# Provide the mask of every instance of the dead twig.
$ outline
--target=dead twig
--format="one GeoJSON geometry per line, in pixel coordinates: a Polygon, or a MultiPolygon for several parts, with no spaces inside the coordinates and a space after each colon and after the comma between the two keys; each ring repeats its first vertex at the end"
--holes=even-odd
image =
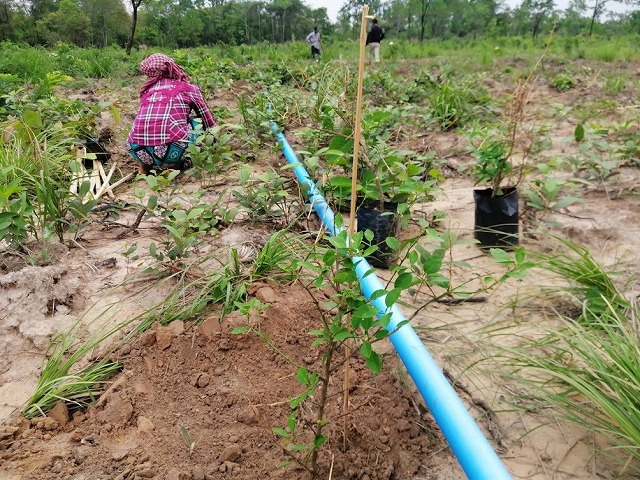
{"type": "Polygon", "coordinates": [[[141,222],[143,217],[147,211],[147,209],[143,208],[138,214],[135,221],[134,221],[132,225],[126,227],[127,229],[116,236],[116,239],[121,239],[125,237],[129,232],[136,230],[139,226],[141,222]]]}

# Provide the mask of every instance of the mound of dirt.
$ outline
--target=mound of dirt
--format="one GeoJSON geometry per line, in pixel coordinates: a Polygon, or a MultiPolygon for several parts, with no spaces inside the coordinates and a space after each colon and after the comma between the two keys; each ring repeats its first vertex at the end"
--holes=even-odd
{"type": "MultiPolygon", "coordinates": [[[[323,352],[312,346],[308,331],[320,327],[320,314],[302,287],[281,288],[275,285],[262,285],[254,290],[255,296],[270,305],[264,313],[248,318],[232,314],[221,323],[213,316],[198,326],[177,322],[149,330],[117,353],[124,369],[90,410],[70,412],[62,402],[46,417],[29,420],[15,417],[0,430],[0,479],[60,480],[103,479],[127,480],[151,478],[174,480],[285,478],[309,478],[309,473],[295,463],[283,468],[278,465],[291,458],[271,428],[286,427],[290,411],[288,401],[303,391],[296,379],[297,365],[320,372],[323,352]],[[230,330],[248,322],[262,334],[233,335],[230,330]]],[[[357,357],[350,360],[350,411],[347,417],[347,448],[343,449],[343,368],[339,368],[330,383],[325,432],[328,438],[319,456],[319,477],[342,479],[404,479],[425,477],[425,458],[440,445],[432,420],[402,377],[393,371],[397,366],[395,357],[388,357],[379,375],[373,375],[357,357]]],[[[306,423],[312,420],[318,398],[312,398],[299,408],[296,440],[303,442],[310,439],[306,423]]]]}

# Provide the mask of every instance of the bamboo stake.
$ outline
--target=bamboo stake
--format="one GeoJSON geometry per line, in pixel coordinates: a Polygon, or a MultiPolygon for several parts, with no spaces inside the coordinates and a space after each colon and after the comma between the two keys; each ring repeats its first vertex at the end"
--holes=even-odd
{"type": "Polygon", "coordinates": [[[84,199],[83,198],[83,203],[86,203],[91,197],[95,198],[95,194],[101,186],[99,169],[97,165],[98,162],[95,158],[93,161],[93,167],[91,172],[90,181],[90,187],[88,192],[84,199]]]}
{"type": "Polygon", "coordinates": [[[127,174],[127,175],[116,182],[112,185],[111,184],[111,189],[114,189],[123,183],[131,178],[136,174],[132,172],[132,173],[127,174]]]}
{"type": "MultiPolygon", "coordinates": [[[[354,150],[352,166],[351,200],[350,207],[350,218],[348,231],[350,240],[353,236],[355,231],[356,215],[356,194],[357,190],[358,168],[361,136],[362,112],[363,84],[365,60],[365,50],[367,23],[369,6],[364,4],[362,12],[360,39],[359,60],[359,64],[357,84],[357,89],[354,136],[354,150]]],[[[345,344],[345,359],[343,381],[343,452],[347,450],[349,399],[350,380],[349,379],[349,361],[351,354],[351,346],[348,340],[345,344]]]]}
{"type": "Polygon", "coordinates": [[[363,89],[363,84],[365,60],[365,50],[366,36],[368,13],[369,6],[364,4],[362,12],[362,19],[360,37],[359,62],[355,118],[354,137],[354,150],[352,166],[352,174],[351,197],[350,211],[349,236],[352,237],[355,231],[356,211],[356,198],[360,144],[362,134],[361,130],[363,89]]]}
{"type": "MultiPolygon", "coordinates": [[[[105,191],[109,192],[111,197],[114,198],[115,196],[112,191],[112,187],[109,183],[112,176],[115,171],[117,163],[113,162],[110,170],[108,175],[105,176],[103,186],[95,193],[94,199],[99,199],[105,192],[105,191]]],[[[105,172],[100,162],[100,170],[101,174],[105,172]]]]}
{"type": "Polygon", "coordinates": [[[76,154],[76,158],[78,161],[78,171],[73,174],[72,178],[72,182],[70,186],[70,193],[77,194],[79,190],[82,183],[87,175],[87,171],[84,167],[83,160],[84,155],[86,155],[86,147],[77,147],[76,154]]]}
{"type": "Polygon", "coordinates": [[[106,186],[105,191],[112,200],[115,196],[113,193],[109,184],[110,179],[115,169],[115,162],[112,163],[112,167],[110,173],[107,175],[105,172],[103,163],[99,161],[99,169],[101,177],[103,180],[103,186],[107,185],[106,186]]]}

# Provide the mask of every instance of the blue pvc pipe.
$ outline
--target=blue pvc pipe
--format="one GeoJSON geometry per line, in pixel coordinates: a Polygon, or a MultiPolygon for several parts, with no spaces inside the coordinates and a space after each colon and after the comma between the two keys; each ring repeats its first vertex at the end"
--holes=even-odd
{"type": "MultiPolygon", "coordinates": [[[[394,304],[391,308],[391,320],[387,328],[393,345],[439,426],[469,480],[512,480],[510,475],[499,458],[450,384],[411,326],[407,323],[396,330],[397,326],[406,319],[399,307],[394,304]]],[[[293,169],[311,204],[325,227],[334,236],[342,229],[336,229],[333,212],[290,146],[285,137],[273,121],[271,125],[277,139],[282,145],[282,150],[288,162],[294,164],[293,169]]],[[[363,294],[369,300],[374,292],[384,289],[384,286],[375,273],[365,274],[373,269],[363,257],[352,257],[363,294]]],[[[389,311],[382,295],[371,302],[382,314],[389,311]]]]}

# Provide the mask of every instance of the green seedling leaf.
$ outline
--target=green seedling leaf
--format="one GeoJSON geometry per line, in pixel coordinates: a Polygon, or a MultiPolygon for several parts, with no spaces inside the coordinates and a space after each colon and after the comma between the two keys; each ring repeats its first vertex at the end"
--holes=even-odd
{"type": "Polygon", "coordinates": [[[326,438],[324,435],[320,434],[321,435],[316,436],[313,443],[313,448],[315,449],[319,448],[326,442],[326,438]]]}
{"type": "Polygon", "coordinates": [[[501,249],[495,248],[491,248],[490,253],[493,258],[497,263],[504,264],[508,264],[512,262],[512,260],[507,252],[501,249]]]}
{"type": "Polygon", "coordinates": [[[340,188],[350,188],[351,186],[352,181],[349,177],[341,176],[337,176],[330,178],[328,181],[329,185],[340,188]]]}
{"type": "Polygon", "coordinates": [[[241,334],[244,334],[248,332],[248,328],[246,327],[235,327],[231,332],[231,334],[237,335],[241,334]]]}
{"type": "Polygon", "coordinates": [[[364,342],[360,348],[360,352],[365,359],[368,359],[375,352],[373,352],[371,344],[368,342],[364,342]]]}
{"type": "Polygon", "coordinates": [[[284,437],[289,437],[289,435],[287,431],[282,428],[277,427],[273,427],[272,430],[273,433],[279,436],[284,437]]]}
{"type": "Polygon", "coordinates": [[[565,208],[575,203],[583,202],[582,201],[582,199],[576,197],[572,197],[568,196],[569,197],[564,197],[559,200],[554,205],[553,203],[552,209],[555,210],[565,208]]]}
{"type": "Polygon", "coordinates": [[[144,177],[147,183],[152,190],[155,191],[158,189],[158,180],[156,176],[152,175],[147,175],[144,177]]]}
{"type": "Polygon", "coordinates": [[[287,421],[287,425],[290,432],[293,434],[295,430],[295,426],[297,417],[297,412],[293,411],[289,416],[287,421]]]}
{"type": "Polygon", "coordinates": [[[387,291],[384,289],[380,289],[373,292],[370,297],[370,301],[373,301],[387,294],[387,291]]]}
{"type": "Polygon", "coordinates": [[[365,358],[365,362],[369,369],[374,373],[380,373],[382,365],[382,362],[380,358],[376,352],[372,352],[371,356],[367,358],[365,358]]]}
{"type": "Polygon", "coordinates": [[[353,313],[352,318],[368,318],[372,317],[378,313],[378,309],[374,306],[366,303],[357,308],[357,310],[353,313]]]}
{"type": "Polygon", "coordinates": [[[25,111],[23,114],[22,119],[25,124],[32,129],[41,130],[43,126],[42,119],[41,115],[37,112],[33,111],[25,111]]]}
{"type": "Polygon", "coordinates": [[[410,287],[413,283],[413,277],[411,273],[406,272],[399,275],[395,282],[395,288],[401,289],[405,289],[410,287]]]}
{"type": "Polygon", "coordinates": [[[308,385],[310,384],[309,373],[307,369],[303,368],[299,368],[296,375],[298,382],[304,385],[308,385]]]}
{"type": "Polygon", "coordinates": [[[385,304],[387,307],[391,307],[392,305],[396,303],[402,291],[402,290],[398,288],[395,288],[388,292],[386,297],[385,298],[385,304]]]}
{"type": "Polygon", "coordinates": [[[578,124],[575,128],[574,133],[574,137],[576,141],[576,142],[580,142],[584,139],[585,135],[585,130],[583,125],[582,124],[578,124]]]}
{"type": "Polygon", "coordinates": [[[334,277],[334,282],[338,284],[343,283],[347,283],[353,281],[355,281],[355,275],[350,271],[342,271],[337,273],[334,277]]]}
{"type": "Polygon", "coordinates": [[[397,251],[399,248],[399,244],[398,240],[394,237],[387,237],[385,240],[386,243],[392,250],[397,251]]]}
{"type": "Polygon", "coordinates": [[[158,196],[156,195],[151,195],[148,199],[146,208],[148,209],[146,210],[153,210],[156,208],[158,200],[158,196]]]}
{"type": "Polygon", "coordinates": [[[339,332],[333,337],[335,342],[340,342],[352,337],[353,335],[347,330],[343,330],[339,332]]]}
{"type": "Polygon", "coordinates": [[[300,163],[287,163],[287,164],[281,167],[280,166],[281,170],[286,170],[291,169],[302,166],[302,164],[300,163]]]}

